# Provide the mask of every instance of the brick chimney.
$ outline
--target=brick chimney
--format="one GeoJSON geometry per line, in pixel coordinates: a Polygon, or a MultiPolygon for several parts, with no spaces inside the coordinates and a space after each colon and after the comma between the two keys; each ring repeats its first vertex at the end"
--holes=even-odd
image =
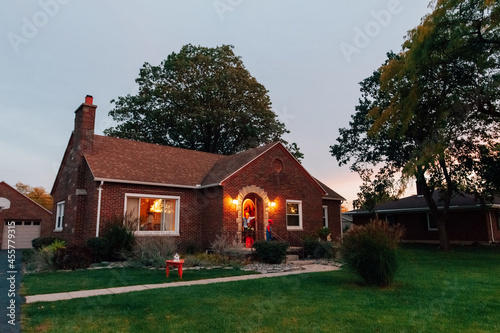
{"type": "Polygon", "coordinates": [[[91,150],[93,146],[93,141],[95,121],[95,115],[97,106],[93,104],[93,97],[89,95],[85,96],[85,101],[75,112],[74,142],[74,146],[80,151],[91,150]]]}

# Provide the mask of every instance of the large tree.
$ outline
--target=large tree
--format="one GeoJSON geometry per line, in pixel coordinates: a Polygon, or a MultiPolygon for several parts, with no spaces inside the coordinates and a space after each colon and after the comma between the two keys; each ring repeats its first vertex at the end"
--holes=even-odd
{"type": "MultiPolygon", "coordinates": [[[[232,154],[275,141],[281,141],[287,144],[281,137],[288,132],[271,108],[271,102],[266,88],[255,79],[244,66],[241,58],[233,53],[233,47],[228,45],[210,48],[187,44],[177,53],[173,52],[158,66],[144,64],[136,81],[139,86],[138,95],[128,95],[112,101],[114,108],[108,113],[119,125],[104,131],[106,135],[221,154],[232,154]]],[[[287,146],[297,158],[303,157],[297,146],[293,144],[287,146]]]]}
{"type": "Polygon", "coordinates": [[[437,220],[441,246],[445,250],[449,248],[447,230],[449,205],[453,196],[465,191],[484,196],[489,188],[487,176],[493,174],[492,162],[487,169],[484,162],[495,161],[495,147],[499,140],[499,54],[499,3],[495,1],[467,0],[441,0],[436,2],[433,12],[424,18],[418,27],[410,31],[400,55],[390,55],[386,63],[368,79],[362,83],[363,97],[350,125],[351,129],[342,129],[336,145],[332,146],[332,153],[342,165],[354,159],[353,170],[360,172],[362,165],[383,165],[375,181],[367,183],[376,194],[375,184],[384,189],[384,181],[389,188],[395,184],[395,176],[400,173],[403,186],[410,179],[415,179],[426,200],[431,212],[437,220]],[[438,190],[445,205],[442,210],[438,209],[432,193],[438,190]],[[364,87],[370,82],[370,91],[364,87]]]}

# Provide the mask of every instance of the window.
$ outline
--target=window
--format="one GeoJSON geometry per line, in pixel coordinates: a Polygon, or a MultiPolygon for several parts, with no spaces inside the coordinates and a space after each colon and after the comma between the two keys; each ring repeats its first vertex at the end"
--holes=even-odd
{"type": "Polygon", "coordinates": [[[54,232],[55,231],[62,231],[63,229],[64,213],[65,203],[63,200],[62,202],[58,202],[56,208],[56,223],[54,232]]]}
{"type": "Polygon", "coordinates": [[[125,215],[129,221],[128,222],[133,224],[137,234],[155,234],[162,235],[164,234],[179,235],[179,207],[180,197],[166,196],[151,196],[132,194],[126,194],[126,200],[125,215]]]}
{"type": "Polygon", "coordinates": [[[287,217],[286,215],[287,221],[287,229],[293,229],[302,230],[302,202],[300,201],[291,200],[287,200],[286,204],[287,206],[287,211],[286,209],[287,217]]]}
{"type": "Polygon", "coordinates": [[[323,227],[328,228],[328,208],[327,206],[323,206],[323,227]]]}
{"type": "Polygon", "coordinates": [[[438,230],[437,222],[435,218],[431,213],[427,213],[427,223],[428,229],[429,231],[433,231],[438,230]]]}

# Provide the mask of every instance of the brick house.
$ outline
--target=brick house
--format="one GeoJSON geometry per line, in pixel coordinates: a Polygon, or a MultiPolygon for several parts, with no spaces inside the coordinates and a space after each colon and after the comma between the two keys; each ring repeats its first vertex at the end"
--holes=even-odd
{"type": "MultiPolygon", "coordinates": [[[[487,244],[500,241],[500,199],[496,198],[492,203],[481,204],[471,195],[462,194],[452,198],[449,213],[450,219],[447,226],[448,236],[452,244],[467,244],[478,243],[487,244]]],[[[383,219],[391,223],[404,225],[406,231],[402,241],[421,243],[439,243],[439,236],[436,222],[431,214],[423,195],[414,195],[394,201],[378,204],[372,212],[364,210],[354,210],[343,214],[352,216],[353,223],[358,225],[368,223],[370,219],[375,218],[383,219]]],[[[442,209],[443,205],[438,193],[434,193],[434,199],[437,203],[438,209],[442,209]]]]}
{"type": "Polygon", "coordinates": [[[227,156],[103,136],[93,134],[96,108],[90,95],[85,101],[75,112],[75,127],[67,147],[51,193],[54,199],[53,224],[42,228],[42,235],[56,235],[76,244],[82,244],[89,238],[99,236],[111,221],[125,217],[127,223],[132,224],[136,237],[158,236],[165,237],[175,237],[181,247],[194,245],[201,249],[208,248],[217,235],[224,234],[235,243],[243,243],[246,235],[251,235],[255,240],[264,239],[267,220],[273,219],[273,234],[293,243],[295,239],[315,233],[325,225],[332,230],[332,238],[341,237],[341,217],[340,208],[343,198],[325,185],[312,177],[281,143],[272,143],[234,155],[227,156]],[[245,231],[244,226],[249,221],[253,231],[245,231]]]}
{"type": "Polygon", "coordinates": [[[10,241],[10,245],[17,249],[32,248],[31,240],[40,236],[41,226],[52,224],[52,213],[12,187],[4,182],[0,182],[0,233],[2,237],[0,241],[0,249],[9,249],[9,230],[15,230],[10,232],[11,236],[10,241]]]}

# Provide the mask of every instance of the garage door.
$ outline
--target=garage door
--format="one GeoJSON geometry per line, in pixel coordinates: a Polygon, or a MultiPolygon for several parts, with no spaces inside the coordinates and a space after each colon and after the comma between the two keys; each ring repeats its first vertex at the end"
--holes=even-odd
{"type": "MultiPolygon", "coordinates": [[[[31,240],[40,236],[40,221],[15,221],[15,228],[10,227],[10,230],[14,229],[15,231],[15,238],[10,238],[16,243],[9,243],[15,246],[16,249],[32,248],[31,240]]],[[[5,221],[3,228],[2,242],[1,249],[8,249],[8,236],[9,224],[12,225],[12,221],[5,221]]]]}

